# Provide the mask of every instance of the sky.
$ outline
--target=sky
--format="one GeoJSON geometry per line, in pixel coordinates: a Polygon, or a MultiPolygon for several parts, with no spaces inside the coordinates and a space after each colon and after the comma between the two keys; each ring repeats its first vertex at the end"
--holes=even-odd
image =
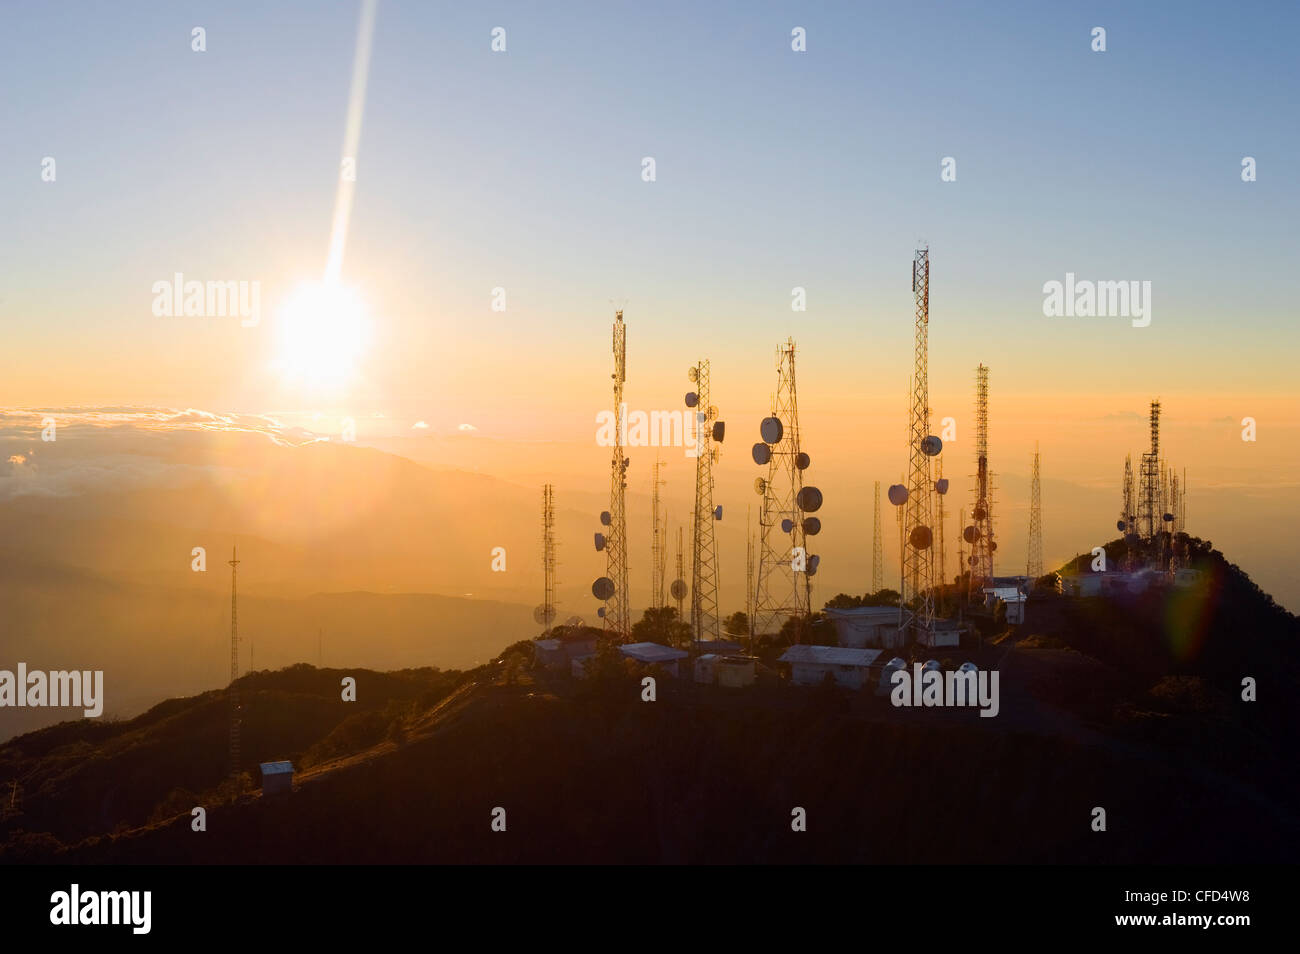
{"type": "Polygon", "coordinates": [[[528,446],[518,471],[558,467],[567,442],[593,440],[596,413],[609,405],[611,313],[622,306],[628,324],[628,405],[679,409],[690,363],[712,360],[714,401],[732,424],[728,461],[741,470],[775,384],[774,349],[790,335],[799,345],[801,427],[828,489],[901,472],[913,333],[910,263],[918,241],[931,248],[929,384],[934,418],[955,417],[959,434],[948,471],[967,472],[975,364],[991,366],[994,469],[1024,475],[1037,440],[1048,472],[1080,483],[1117,482],[1125,453],[1143,450],[1147,401],[1164,401],[1169,455],[1204,492],[1268,489],[1295,514],[1298,211],[1296,5],[1131,4],[401,3],[378,3],[343,280],[367,303],[371,329],[345,386],[309,390],[284,379],[277,324],[298,286],[321,276],[328,253],[358,26],[356,3],[41,3],[7,16],[0,57],[0,407],[139,405],[280,416],[293,422],[356,418],[362,439],[463,432],[528,446]],[[1045,317],[1042,286],[1070,272],[1082,279],[1150,281],[1152,321],[1045,317]],[[154,315],[152,286],[178,272],[197,280],[260,282],[264,321],[154,315]],[[1244,416],[1258,419],[1259,441],[1239,440],[1244,416]],[[1242,157],[1256,159],[1257,181],[1242,181],[1242,157]],[[807,311],[791,310],[793,288],[806,289],[807,311]],[[943,158],[955,158],[956,180],[941,181],[943,158]],[[505,29],[506,51],[491,50],[493,28],[505,29]],[[1106,52],[1091,49],[1096,26],[1106,29],[1106,52]],[[806,31],[806,52],[791,49],[794,28],[806,31]],[[492,311],[493,288],[505,289],[506,310],[492,311]],[[205,30],[206,51],[191,49],[193,28],[205,30]],[[643,158],[655,158],[655,181],[642,180],[643,158]],[[56,160],[55,181],[41,179],[44,158],[56,160]]]}

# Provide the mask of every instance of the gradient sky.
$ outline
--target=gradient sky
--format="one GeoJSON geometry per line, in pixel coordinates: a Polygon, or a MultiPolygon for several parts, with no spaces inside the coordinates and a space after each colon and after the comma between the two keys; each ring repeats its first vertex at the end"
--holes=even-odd
{"type": "Polygon", "coordinates": [[[629,326],[628,402],[635,408],[679,408],[688,364],[705,355],[714,361],[714,401],[734,423],[738,468],[774,384],[773,349],[790,334],[800,345],[802,423],[823,464],[901,471],[912,329],[910,262],[918,238],[931,244],[931,393],[935,415],[968,420],[975,364],[991,365],[1001,470],[1025,472],[1034,440],[1069,479],[1117,481],[1125,451],[1141,452],[1146,401],[1157,396],[1190,428],[1169,454],[1206,483],[1248,480],[1293,484],[1298,464],[1295,387],[1300,134],[1296,4],[868,4],[430,4],[380,0],[344,278],[364,292],[377,321],[355,388],[322,397],[294,393],[271,372],[274,305],[302,280],[320,276],[327,254],[357,25],[355,3],[39,3],[9,16],[0,43],[0,277],[0,405],[147,404],[257,413],[357,415],[364,437],[408,433],[417,419],[444,433],[473,422],[480,435],[530,441],[591,439],[595,412],[609,403],[609,319],[622,304],[629,326]],[[252,330],[231,319],[155,318],[150,286],[179,270],[191,279],[260,280],[268,319],[252,330]],[[1070,270],[1083,279],[1152,281],[1153,322],[1044,318],[1041,286],[1070,270]],[[1258,446],[1235,440],[1243,415],[1261,420],[1258,446]],[[790,311],[791,287],[807,288],[808,312],[790,311]],[[1256,157],[1259,181],[1241,182],[1241,157],[1256,157]],[[507,29],[508,52],[489,51],[492,27],[507,29]],[[489,311],[492,287],[507,288],[508,311],[489,311]],[[190,51],[191,27],[207,29],[207,53],[190,51]],[[941,157],[957,159],[957,182],[940,182],[941,157]],[[656,157],[658,181],[641,182],[641,157],[656,157]],[[807,29],[808,52],[790,51],[793,26],[807,29]],[[40,181],[43,156],[56,157],[58,181],[40,181]],[[1107,53],[1090,50],[1092,27],[1107,29],[1107,53]]]}

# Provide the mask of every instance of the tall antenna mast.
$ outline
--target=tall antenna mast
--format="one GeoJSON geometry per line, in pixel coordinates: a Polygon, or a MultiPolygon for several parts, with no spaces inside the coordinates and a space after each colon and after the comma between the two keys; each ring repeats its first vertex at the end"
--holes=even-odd
{"type": "Polygon", "coordinates": [[[957,538],[959,550],[958,556],[959,556],[957,568],[957,582],[959,585],[961,574],[970,570],[966,560],[964,545],[964,534],[960,529],[965,527],[966,523],[966,512],[964,507],[959,510],[959,533],[957,538]]]}
{"type": "Polygon", "coordinates": [[[908,612],[902,625],[910,625],[911,634],[916,641],[928,644],[934,627],[934,569],[933,550],[934,536],[932,498],[935,486],[931,476],[930,458],[938,454],[941,445],[929,432],[930,411],[928,393],[928,353],[929,265],[928,248],[923,247],[915,251],[913,263],[913,287],[915,310],[914,364],[910,396],[909,463],[904,522],[907,538],[904,548],[902,601],[908,612]]]}
{"type": "Polygon", "coordinates": [[[1132,456],[1128,453],[1125,460],[1122,488],[1122,505],[1117,527],[1122,533],[1125,544],[1125,554],[1122,564],[1124,570],[1131,572],[1136,566],[1136,557],[1133,543],[1140,539],[1136,523],[1136,502],[1132,456]]]}
{"type": "Polygon", "coordinates": [[[747,546],[746,561],[746,576],[745,613],[749,624],[750,636],[753,637],[754,597],[754,585],[756,550],[756,540],[752,532],[752,505],[747,510],[747,518],[746,541],[747,546]]]}
{"type": "Polygon", "coordinates": [[[970,589],[971,593],[985,581],[993,578],[993,553],[995,549],[992,509],[992,474],[989,469],[988,452],[988,368],[980,363],[976,375],[976,472],[975,500],[972,516],[973,524],[968,529],[966,539],[972,546],[970,561],[970,589]]]}
{"type": "MultiPolygon", "coordinates": [[[[820,531],[820,519],[802,516],[820,509],[823,497],[816,487],[803,487],[802,475],[811,460],[800,448],[795,363],[795,344],[790,337],[777,352],[778,387],[773,402],[773,414],[760,423],[761,442],[754,445],[752,454],[756,463],[767,468],[767,478],[757,478],[754,489],[764,497],[760,513],[760,541],[753,630],[755,634],[777,633],[787,617],[795,620],[798,628],[808,614],[811,600],[811,576],[816,572],[818,557],[807,554],[807,537],[820,531]]],[[[801,642],[801,631],[796,627],[795,642],[801,642]]]]}
{"type": "Polygon", "coordinates": [[[240,562],[237,558],[237,548],[232,546],[232,560],[227,563],[232,568],[231,587],[231,678],[229,693],[231,702],[229,745],[232,777],[239,774],[240,750],[241,710],[239,692],[236,682],[239,676],[238,632],[237,619],[237,567],[240,562]]]}
{"type": "Polygon", "coordinates": [[[1162,528],[1160,500],[1162,494],[1159,453],[1159,424],[1160,402],[1156,400],[1150,404],[1150,450],[1142,456],[1140,468],[1140,492],[1137,518],[1138,532],[1146,542],[1153,542],[1162,528]]]}
{"type": "Polygon", "coordinates": [[[542,556],[544,585],[543,602],[535,611],[535,621],[544,626],[544,632],[548,632],[557,614],[556,603],[556,546],[555,535],[554,484],[545,484],[543,490],[542,513],[542,556]]]}
{"type": "Polygon", "coordinates": [[[661,509],[660,488],[665,482],[660,476],[663,463],[656,454],[652,472],[652,575],[650,604],[652,608],[663,607],[665,599],[665,578],[667,549],[666,532],[666,523],[661,522],[661,509]]]}
{"type": "Polygon", "coordinates": [[[675,565],[676,572],[674,581],[671,587],[671,594],[677,603],[677,620],[683,620],[683,601],[686,594],[686,587],[684,575],[683,529],[680,525],[677,530],[675,565]]]}
{"type": "Polygon", "coordinates": [[[697,641],[705,638],[706,633],[716,639],[720,638],[718,600],[718,563],[714,522],[721,519],[721,507],[714,509],[712,468],[718,454],[713,441],[722,439],[724,426],[718,419],[718,409],[710,404],[710,366],[708,360],[703,360],[688,370],[688,377],[695,385],[695,390],[687,394],[686,405],[694,410],[696,469],[695,506],[692,521],[692,627],[697,641]]]}
{"type": "Polygon", "coordinates": [[[948,484],[943,478],[943,464],[941,456],[935,459],[936,469],[936,517],[938,552],[938,563],[934,571],[935,593],[935,601],[938,613],[942,615],[944,611],[944,597],[946,582],[946,562],[944,498],[948,484]]]}
{"type": "Polygon", "coordinates": [[[1029,543],[1027,566],[1027,575],[1031,581],[1036,580],[1043,575],[1042,528],[1041,519],[1041,498],[1040,457],[1038,443],[1036,441],[1032,468],[1029,543]]]}
{"type": "Polygon", "coordinates": [[[881,527],[880,482],[874,481],[874,488],[873,556],[871,593],[877,593],[883,588],[883,554],[881,527]]]}
{"type": "Polygon", "coordinates": [[[625,455],[627,418],[623,395],[626,373],[626,329],[621,308],[616,313],[612,336],[614,360],[613,387],[615,418],[615,442],[611,464],[611,519],[606,547],[607,557],[607,577],[613,582],[614,591],[608,602],[605,617],[605,629],[625,637],[630,631],[630,612],[627,555],[626,512],[625,508],[626,472],[630,461],[625,455]]]}

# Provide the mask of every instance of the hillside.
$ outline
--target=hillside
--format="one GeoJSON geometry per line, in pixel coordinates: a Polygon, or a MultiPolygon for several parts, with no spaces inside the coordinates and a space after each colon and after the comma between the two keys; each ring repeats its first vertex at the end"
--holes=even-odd
{"type": "Polygon", "coordinates": [[[780,646],[766,646],[760,684],[737,693],[660,676],[657,701],[640,701],[642,668],[622,661],[585,681],[535,666],[531,642],[515,644],[489,663],[467,671],[319,669],[303,664],[245,675],[238,683],[244,702],[242,779],[227,778],[228,690],[169,700],[130,721],[71,721],[14,739],[0,749],[0,857],[5,861],[225,863],[446,862],[1248,862],[1292,860],[1300,846],[1300,782],[1291,759],[1300,737],[1295,715],[1297,622],[1205,541],[1194,541],[1194,563],[1204,571],[1203,585],[1105,600],[1035,595],[1023,627],[978,614],[979,643],[939,653],[944,670],[968,659],[1001,675],[1001,712],[990,720],[963,709],[898,709],[874,693],[792,687],[778,676],[780,646]],[[259,760],[291,759],[298,770],[294,794],[264,799],[257,788],[259,760]],[[788,824],[794,806],[807,810],[810,829],[795,839],[788,824]],[[498,806],[508,809],[508,833],[491,832],[488,814],[498,806]],[[358,701],[339,698],[343,675],[357,678],[358,701]],[[207,809],[207,832],[191,831],[190,808],[207,809]],[[1096,805],[1109,813],[1105,834],[1088,826],[1096,805]],[[1243,701],[1241,682],[1256,680],[1258,701],[1243,701]]]}

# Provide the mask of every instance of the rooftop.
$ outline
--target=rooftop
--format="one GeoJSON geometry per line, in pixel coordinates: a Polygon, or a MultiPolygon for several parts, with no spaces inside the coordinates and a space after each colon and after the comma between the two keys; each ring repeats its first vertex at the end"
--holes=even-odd
{"type": "Polygon", "coordinates": [[[797,645],[789,648],[780,658],[780,662],[793,663],[811,663],[827,665],[868,667],[881,655],[882,650],[822,646],[814,645],[797,645]]]}
{"type": "Polygon", "coordinates": [[[293,772],[293,767],[291,761],[278,761],[270,762],[260,763],[261,772],[263,776],[270,775],[284,774],[293,772]]]}
{"type": "Polygon", "coordinates": [[[827,607],[825,611],[826,615],[832,618],[845,618],[874,620],[878,619],[882,621],[898,618],[899,610],[898,606],[862,606],[864,607],[840,608],[827,607]]]}
{"type": "Polygon", "coordinates": [[[658,663],[669,662],[685,658],[689,655],[687,652],[652,642],[629,643],[618,647],[620,652],[629,657],[648,663],[658,663]]]}

